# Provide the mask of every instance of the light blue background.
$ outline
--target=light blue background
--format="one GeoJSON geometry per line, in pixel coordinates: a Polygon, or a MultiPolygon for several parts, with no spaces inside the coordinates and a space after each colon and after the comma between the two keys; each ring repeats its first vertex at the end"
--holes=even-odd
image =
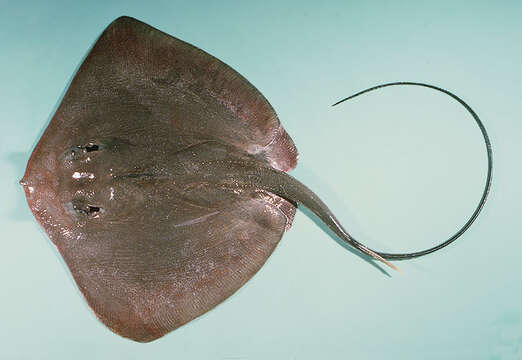
{"type": "Polygon", "coordinates": [[[522,359],[522,307],[520,219],[522,198],[521,183],[522,6],[520,1],[285,1],[92,1],[86,2],[56,1],[36,2],[3,0],[0,4],[0,119],[1,227],[0,355],[1,359],[321,359],[522,359]],[[465,110],[447,96],[422,88],[392,88],[369,94],[332,109],[330,104],[361,89],[389,81],[421,81],[444,87],[465,99],[482,118],[490,134],[494,152],[494,184],[487,205],[478,220],[462,238],[444,250],[417,260],[396,263],[403,271],[386,276],[339,245],[302,212],[262,270],[238,292],[215,309],[152,344],[139,344],[117,337],[96,320],[77,291],[64,264],[31,215],[18,182],[28,158],[76,67],[104,27],[121,14],[133,16],[203,49],[226,62],[251,81],[269,99],[300,151],[300,164],[292,174],[317,192],[356,238],[379,249],[397,251],[421,249],[442,241],[464,223],[479,199],[485,178],[486,158],[479,130],[465,110]]]}

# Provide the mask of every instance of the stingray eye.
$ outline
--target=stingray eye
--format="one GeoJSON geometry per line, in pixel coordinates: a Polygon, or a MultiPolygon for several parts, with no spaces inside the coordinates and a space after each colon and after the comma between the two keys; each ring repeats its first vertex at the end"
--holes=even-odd
{"type": "Polygon", "coordinates": [[[73,160],[90,161],[91,153],[96,152],[103,149],[103,145],[93,142],[89,142],[81,145],[74,146],[70,148],[65,152],[64,156],[66,160],[73,160]]]}
{"type": "Polygon", "coordinates": [[[90,216],[98,216],[102,209],[100,208],[102,207],[98,207],[89,205],[88,204],[87,209],[88,207],[87,212],[90,216]]]}
{"type": "Polygon", "coordinates": [[[100,147],[99,146],[99,145],[92,143],[87,143],[83,148],[83,149],[85,152],[89,152],[98,151],[100,147]]]}
{"type": "Polygon", "coordinates": [[[83,216],[96,217],[94,218],[99,217],[100,214],[104,212],[102,207],[86,204],[83,201],[79,200],[73,200],[70,204],[72,208],[72,210],[78,215],[83,216]]]}

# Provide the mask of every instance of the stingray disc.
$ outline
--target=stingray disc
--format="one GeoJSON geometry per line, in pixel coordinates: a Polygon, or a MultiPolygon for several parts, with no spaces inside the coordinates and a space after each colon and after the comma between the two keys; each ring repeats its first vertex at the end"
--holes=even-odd
{"type": "Polygon", "coordinates": [[[218,179],[227,176],[226,167],[217,167],[207,173],[209,163],[257,163],[285,171],[294,168],[297,162],[297,150],[267,100],[244,78],[225,64],[203,51],[132,18],[121,17],[108,26],[99,38],[79,69],[49,125],[32,153],[22,182],[31,211],[63,257],[77,285],[97,317],[114,332],[137,341],[151,341],[204,313],[234,293],[262,266],[290,224],[295,213],[295,205],[262,190],[234,188],[232,179],[225,187],[218,179]]]}

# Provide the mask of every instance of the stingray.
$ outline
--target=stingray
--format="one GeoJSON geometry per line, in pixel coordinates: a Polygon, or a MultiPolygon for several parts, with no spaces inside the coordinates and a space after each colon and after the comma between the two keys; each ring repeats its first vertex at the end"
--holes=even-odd
{"type": "Polygon", "coordinates": [[[142,342],[155,340],[213,308],[234,293],[260,269],[291,225],[298,204],[307,207],[343,241],[367,256],[395,267],[386,260],[408,259],[432,252],[450,243],[463,233],[476,218],[485,201],[491,181],[491,149],[484,126],[470,107],[455,95],[435,86],[418,83],[391,83],[368,89],[353,96],[385,86],[402,85],[424,86],[447,93],[468,109],[482,130],[488,151],[488,177],[485,190],[477,208],[466,224],[451,238],[434,248],[410,254],[379,253],[357,242],[344,228],[318,196],[287,173],[297,165],[297,149],[271,106],[259,91],[237,72],[216,58],[197,48],[130,17],[121,17],[110,24],[99,37],[79,68],[49,124],[33,151],[21,182],[31,211],[63,258],[84,298],[99,320],[118,335],[142,342]]]}

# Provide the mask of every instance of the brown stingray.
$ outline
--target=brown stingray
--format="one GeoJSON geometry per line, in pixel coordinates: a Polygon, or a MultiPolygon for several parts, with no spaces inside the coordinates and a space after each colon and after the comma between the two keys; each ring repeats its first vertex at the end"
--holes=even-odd
{"type": "Polygon", "coordinates": [[[291,224],[298,202],[308,207],[343,240],[366,254],[385,262],[384,258],[352,239],[321,200],[305,186],[287,174],[297,164],[297,150],[267,100],[244,78],[222,62],[199,49],[129,17],[121,17],[108,26],[81,65],[55,114],[30,157],[22,183],[31,210],[63,257],[77,285],[97,317],[114,332],[137,341],[152,341],[211,309],[231,295],[259,270],[291,224]]]}

